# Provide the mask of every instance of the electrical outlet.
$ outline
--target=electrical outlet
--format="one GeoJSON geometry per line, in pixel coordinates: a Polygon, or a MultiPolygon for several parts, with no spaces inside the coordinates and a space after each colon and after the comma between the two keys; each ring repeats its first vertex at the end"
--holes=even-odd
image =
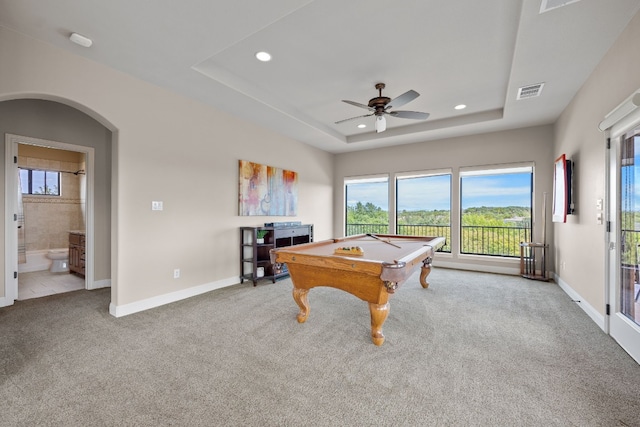
{"type": "Polygon", "coordinates": [[[163,209],[163,202],[161,201],[152,201],[152,205],[151,209],[154,211],[162,211],[163,209]]]}
{"type": "Polygon", "coordinates": [[[180,278],[180,269],[174,269],[173,276],[174,279],[180,278]]]}

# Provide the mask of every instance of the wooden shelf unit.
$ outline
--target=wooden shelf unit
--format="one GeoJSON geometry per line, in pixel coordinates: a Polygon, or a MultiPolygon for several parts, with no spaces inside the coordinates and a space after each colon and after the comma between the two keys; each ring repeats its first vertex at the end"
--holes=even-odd
{"type": "Polygon", "coordinates": [[[282,227],[240,227],[240,282],[242,283],[246,280],[251,280],[255,287],[259,279],[270,279],[274,283],[278,279],[289,275],[286,266],[278,273],[274,272],[274,267],[271,262],[269,252],[271,249],[313,242],[313,225],[307,224],[282,227]],[[260,231],[265,232],[264,243],[258,243],[258,234],[260,231]],[[259,275],[259,271],[263,271],[263,275],[259,275]]]}

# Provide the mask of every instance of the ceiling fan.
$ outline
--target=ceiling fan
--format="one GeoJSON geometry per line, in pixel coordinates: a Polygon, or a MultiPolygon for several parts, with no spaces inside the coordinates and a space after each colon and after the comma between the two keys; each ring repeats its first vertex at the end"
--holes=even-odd
{"type": "Polygon", "coordinates": [[[375,116],[375,128],[378,133],[382,132],[386,130],[386,120],[385,115],[389,115],[393,117],[421,120],[425,120],[429,117],[428,113],[409,111],[388,111],[392,108],[399,107],[408,103],[418,97],[419,93],[413,90],[410,90],[392,100],[390,98],[382,96],[382,91],[385,87],[385,83],[378,83],[374,86],[379,92],[379,96],[369,100],[368,105],[363,104],[347,100],[343,100],[343,102],[362,108],[369,110],[371,113],[342,120],[335,122],[336,125],[348,121],[364,117],[375,116]]]}

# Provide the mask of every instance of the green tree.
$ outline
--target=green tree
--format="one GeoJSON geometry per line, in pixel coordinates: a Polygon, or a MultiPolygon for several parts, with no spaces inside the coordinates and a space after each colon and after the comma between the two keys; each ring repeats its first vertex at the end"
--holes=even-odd
{"type": "Polygon", "coordinates": [[[48,194],[57,195],[58,193],[58,187],[56,186],[51,187],[47,186],[42,187],[41,185],[38,190],[34,191],[33,190],[33,194],[44,195],[50,195],[48,194]]]}
{"type": "Polygon", "coordinates": [[[440,210],[426,211],[428,210],[410,211],[403,210],[398,213],[397,221],[399,225],[450,225],[450,210],[440,210]]]}
{"type": "Polygon", "coordinates": [[[381,210],[383,209],[369,202],[363,205],[360,201],[354,206],[347,206],[347,224],[388,224],[389,220],[387,211],[381,210]]]}

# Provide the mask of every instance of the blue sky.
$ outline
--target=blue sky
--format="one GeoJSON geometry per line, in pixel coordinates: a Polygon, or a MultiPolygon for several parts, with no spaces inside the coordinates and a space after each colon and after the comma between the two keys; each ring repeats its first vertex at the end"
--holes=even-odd
{"type": "Polygon", "coordinates": [[[450,210],[449,202],[451,191],[451,179],[450,175],[433,176],[405,179],[398,180],[397,194],[399,203],[398,208],[400,211],[431,210],[450,210]]]}
{"type": "Polygon", "coordinates": [[[471,176],[463,177],[461,182],[462,204],[461,208],[478,207],[482,206],[493,207],[520,206],[531,207],[531,174],[527,173],[514,173],[512,174],[471,176]]]}
{"type": "Polygon", "coordinates": [[[620,200],[622,211],[626,211],[635,210],[636,212],[640,212],[640,137],[634,137],[634,145],[633,149],[634,159],[633,164],[627,167],[621,167],[620,175],[621,185],[621,200],[620,200]]]}
{"type": "MultiPolygon", "coordinates": [[[[508,174],[470,176],[462,177],[462,208],[486,206],[491,207],[518,206],[530,206],[531,201],[530,186],[530,173],[512,173],[508,174]]],[[[445,175],[403,179],[399,180],[398,189],[399,210],[449,210],[450,186],[450,175],[445,175]]],[[[347,204],[352,207],[359,201],[363,203],[370,202],[380,207],[384,210],[388,210],[388,182],[374,182],[373,183],[353,184],[348,185],[347,204]]]]}

